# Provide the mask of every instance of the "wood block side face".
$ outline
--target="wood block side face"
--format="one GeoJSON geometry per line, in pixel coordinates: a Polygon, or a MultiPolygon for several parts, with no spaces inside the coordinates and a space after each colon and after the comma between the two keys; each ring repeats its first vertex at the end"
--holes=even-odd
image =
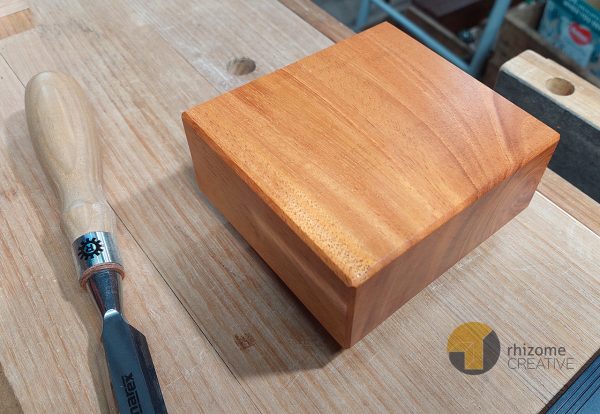
{"type": "Polygon", "coordinates": [[[214,205],[278,275],[290,289],[338,342],[343,346],[349,346],[350,327],[347,323],[349,305],[354,299],[354,289],[346,286],[271,209],[236,173],[207,142],[206,138],[199,135],[184,113],[184,124],[199,186],[202,191],[214,205]]]}
{"type": "Polygon", "coordinates": [[[402,256],[397,259],[379,273],[357,289],[356,299],[352,311],[352,329],[350,345],[357,342],[404,304],[513,218],[528,205],[538,185],[556,146],[545,151],[491,191],[444,225],[402,256]]]}
{"type": "Polygon", "coordinates": [[[554,143],[557,135],[537,120],[391,26],[381,25],[197,107],[187,113],[214,147],[223,152],[223,157],[312,251],[348,286],[356,288],[489,191],[554,143]]]}

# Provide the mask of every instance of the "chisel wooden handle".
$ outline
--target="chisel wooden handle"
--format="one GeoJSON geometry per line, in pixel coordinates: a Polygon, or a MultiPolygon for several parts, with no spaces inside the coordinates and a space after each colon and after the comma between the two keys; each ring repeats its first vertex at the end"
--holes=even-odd
{"type": "Polygon", "coordinates": [[[72,78],[65,74],[54,72],[43,72],[31,79],[26,88],[25,105],[29,131],[39,160],[55,187],[61,201],[63,229],[70,243],[73,243],[76,260],[81,272],[82,284],[85,284],[86,274],[93,268],[97,271],[99,266],[111,268],[113,264],[120,268],[120,262],[112,234],[115,226],[115,219],[113,211],[106,201],[102,188],[102,174],[100,153],[95,122],[92,108],[79,84],[72,78]]]}
{"type": "Polygon", "coordinates": [[[25,105],[30,134],[39,160],[57,190],[62,206],[62,217],[64,229],[70,243],[87,232],[100,231],[112,232],[114,228],[114,215],[105,198],[102,188],[102,172],[96,128],[92,109],[82,89],[74,79],[65,74],[53,72],[43,72],[31,79],[26,88],[25,105]]]}

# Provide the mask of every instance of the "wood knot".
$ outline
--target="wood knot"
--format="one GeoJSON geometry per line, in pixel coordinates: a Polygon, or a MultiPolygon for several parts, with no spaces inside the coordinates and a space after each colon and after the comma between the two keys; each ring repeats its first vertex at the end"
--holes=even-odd
{"type": "Polygon", "coordinates": [[[234,335],[234,339],[236,344],[239,348],[241,350],[245,350],[255,345],[256,341],[252,335],[248,333],[244,333],[240,335],[234,335]]]}

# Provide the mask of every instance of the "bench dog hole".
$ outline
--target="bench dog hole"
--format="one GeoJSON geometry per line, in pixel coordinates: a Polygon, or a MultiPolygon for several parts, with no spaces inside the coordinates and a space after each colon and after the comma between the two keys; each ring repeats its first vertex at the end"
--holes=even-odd
{"type": "Polygon", "coordinates": [[[235,58],[231,60],[227,63],[227,70],[230,74],[238,76],[246,75],[252,73],[256,68],[256,63],[251,59],[247,57],[241,57],[239,58],[235,58]]]}
{"type": "Polygon", "coordinates": [[[555,77],[547,80],[546,83],[546,87],[551,93],[562,96],[567,96],[572,94],[575,92],[575,88],[573,84],[567,80],[559,77],[555,77]]]}

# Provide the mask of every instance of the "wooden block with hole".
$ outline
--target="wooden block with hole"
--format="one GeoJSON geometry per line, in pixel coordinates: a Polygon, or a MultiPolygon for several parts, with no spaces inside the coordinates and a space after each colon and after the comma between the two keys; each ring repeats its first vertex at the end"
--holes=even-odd
{"type": "Polygon", "coordinates": [[[185,112],[183,119],[200,189],[234,226],[339,343],[346,348],[354,344],[527,206],[559,139],[559,134],[389,24],[382,24],[185,112]]]}
{"type": "Polygon", "coordinates": [[[600,161],[600,89],[555,62],[529,50],[522,53],[504,64],[500,69],[495,88],[497,92],[543,121],[561,133],[561,140],[549,166],[554,171],[594,199],[600,203],[600,183],[598,176],[600,161]]]}

